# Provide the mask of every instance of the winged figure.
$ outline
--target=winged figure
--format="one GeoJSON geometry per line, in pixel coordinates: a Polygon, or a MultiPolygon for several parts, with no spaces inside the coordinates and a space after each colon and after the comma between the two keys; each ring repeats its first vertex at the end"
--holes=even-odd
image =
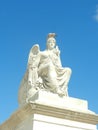
{"type": "Polygon", "coordinates": [[[19,102],[23,101],[23,98],[25,103],[25,100],[32,96],[32,95],[36,93],[36,91],[41,91],[39,90],[43,89],[46,91],[48,91],[59,95],[60,96],[68,96],[68,85],[70,78],[72,70],[68,67],[62,67],[62,66],[60,58],[60,51],[57,45],[56,44],[55,33],[50,33],[48,36],[46,46],[46,50],[42,51],[40,51],[40,48],[38,44],[35,44],[31,49],[29,54],[28,61],[27,70],[25,75],[21,83],[19,98],[19,102]],[[23,97],[22,99],[21,95],[25,95],[23,97]]]}

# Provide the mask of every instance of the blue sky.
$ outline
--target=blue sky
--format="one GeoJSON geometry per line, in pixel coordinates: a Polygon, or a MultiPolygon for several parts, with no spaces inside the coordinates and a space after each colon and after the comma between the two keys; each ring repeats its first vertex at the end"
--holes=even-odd
{"type": "Polygon", "coordinates": [[[44,0],[1,0],[0,3],[0,60],[1,58],[0,67],[0,123],[4,122],[5,120],[9,118],[12,113],[18,108],[18,92],[20,83],[24,74],[26,70],[28,57],[29,52],[31,47],[36,43],[38,43],[42,51],[46,48],[46,37],[48,33],[53,32],[57,33],[57,43],[61,51],[61,59],[63,67],[68,66],[72,69],[72,74],[69,85],[69,96],[81,99],[87,100],[89,109],[97,113],[98,113],[98,54],[98,0],[48,0],[50,1],[44,0]]]}

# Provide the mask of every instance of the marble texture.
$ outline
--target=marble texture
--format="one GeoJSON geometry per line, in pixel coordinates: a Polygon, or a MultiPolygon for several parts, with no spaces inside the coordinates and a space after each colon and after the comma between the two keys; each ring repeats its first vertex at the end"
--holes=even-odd
{"type": "Polygon", "coordinates": [[[90,112],[88,109],[88,102],[85,100],[75,98],[71,97],[65,97],[67,96],[63,97],[60,97],[56,94],[51,93],[43,90],[39,91],[35,94],[37,95],[32,96],[29,100],[30,103],[35,103],[33,102],[45,104],[51,106],[52,105],[58,107],[66,108],[71,109],[73,109],[77,111],[84,111],[88,112],[86,111],[90,112]]]}
{"type": "Polygon", "coordinates": [[[58,130],[60,129],[63,130],[67,129],[68,130],[97,130],[96,124],[98,124],[98,115],[92,112],[93,113],[85,111],[75,111],[75,110],[71,108],[67,108],[60,105],[56,106],[52,104],[50,106],[50,103],[44,104],[40,102],[39,103],[35,101],[35,102],[30,103],[26,104],[18,109],[18,110],[11,115],[9,119],[5,121],[1,126],[0,124],[0,130],[39,130],[43,129],[44,130],[49,129],[54,130],[54,128],[58,130]]]}
{"type": "Polygon", "coordinates": [[[28,102],[28,99],[34,95],[37,89],[39,91],[42,90],[48,91],[51,93],[57,94],[61,97],[66,96],[67,98],[68,94],[68,85],[71,75],[72,71],[71,68],[67,67],[63,67],[61,63],[60,55],[60,51],[57,45],[56,44],[55,33],[49,33],[47,39],[46,45],[46,49],[43,51],[41,51],[39,45],[37,44],[33,45],[29,53],[27,69],[25,74],[21,82],[19,91],[18,100],[20,105],[22,105],[28,102]]]}
{"type": "Polygon", "coordinates": [[[60,56],[60,51],[57,45],[56,44],[55,33],[50,33],[47,38],[47,42],[46,45],[47,47],[45,51],[40,51],[40,48],[38,44],[35,45],[31,48],[28,59],[28,64],[26,72],[21,82],[18,95],[19,107],[4,123],[0,125],[0,130],[45,130],[49,129],[54,130],[54,129],[59,130],[66,130],[64,129],[71,130],[97,130],[96,124],[97,126],[98,122],[98,115],[92,111],[88,109],[88,102],[85,100],[75,98],[71,97],[68,96],[68,85],[71,75],[72,70],[68,67],[63,68],[61,63],[60,56]]]}

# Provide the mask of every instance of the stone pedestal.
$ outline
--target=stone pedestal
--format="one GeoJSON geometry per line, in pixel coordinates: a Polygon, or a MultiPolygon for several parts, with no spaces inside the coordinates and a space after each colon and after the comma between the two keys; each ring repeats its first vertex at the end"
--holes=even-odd
{"type": "Polygon", "coordinates": [[[97,130],[96,125],[97,123],[98,125],[98,115],[93,112],[89,110],[88,111],[88,106],[87,101],[73,98],[69,97],[59,97],[58,95],[43,91],[39,91],[36,96],[30,99],[28,104],[26,104],[18,109],[15,113],[13,113],[11,117],[0,126],[0,130],[48,130],[46,129],[52,130],[56,129],[57,130],[97,130]]]}

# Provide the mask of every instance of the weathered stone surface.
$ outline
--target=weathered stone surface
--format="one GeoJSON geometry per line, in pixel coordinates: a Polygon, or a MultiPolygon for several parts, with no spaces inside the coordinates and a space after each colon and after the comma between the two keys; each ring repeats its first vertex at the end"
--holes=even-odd
{"type": "Polygon", "coordinates": [[[88,102],[85,100],[78,99],[71,97],[68,96],[68,85],[71,74],[71,69],[67,67],[62,67],[60,59],[60,51],[56,44],[56,41],[54,37],[55,35],[54,33],[50,33],[48,36],[47,41],[47,49],[44,51],[40,51],[39,45],[38,44],[33,46],[30,51],[28,60],[28,64],[27,69],[20,86],[18,100],[19,98],[19,109],[11,115],[11,117],[2,124],[0,126],[0,130],[48,130],[46,129],[52,130],[56,129],[57,130],[66,130],[64,129],[71,130],[97,130],[96,126],[98,123],[98,115],[88,109],[88,102]]]}
{"type": "MultiPolygon", "coordinates": [[[[47,103],[43,103],[36,100],[35,102],[29,103],[21,107],[15,112],[12,115],[9,119],[0,126],[0,130],[37,130],[35,129],[40,130],[40,127],[44,129],[45,126],[52,128],[51,124],[52,125],[54,125],[55,129],[57,125],[57,129],[60,128],[62,128],[62,130],[65,128],[67,128],[70,130],[74,130],[75,128],[83,130],[96,130],[96,124],[98,124],[98,115],[97,115],[94,113],[86,110],[86,106],[84,105],[82,106],[85,106],[83,111],[80,110],[78,111],[70,107],[71,108],[64,107],[64,105],[58,104],[58,105],[47,103]],[[48,124],[46,123],[44,122],[48,122],[48,124]]],[[[76,99],[71,99],[74,100],[76,99]]]]}
{"type": "Polygon", "coordinates": [[[40,91],[41,90],[49,91],[50,92],[58,95],[63,97],[64,96],[68,97],[68,85],[71,75],[72,71],[71,68],[67,67],[63,67],[61,63],[60,55],[60,51],[57,45],[56,44],[55,33],[49,33],[48,36],[46,46],[47,46],[45,50],[43,51],[41,51],[39,45],[37,44],[33,45],[33,46],[30,51],[28,59],[28,63],[26,72],[21,82],[19,92],[18,100],[20,105],[22,105],[28,102],[28,99],[34,95],[36,90],[40,91]]]}

